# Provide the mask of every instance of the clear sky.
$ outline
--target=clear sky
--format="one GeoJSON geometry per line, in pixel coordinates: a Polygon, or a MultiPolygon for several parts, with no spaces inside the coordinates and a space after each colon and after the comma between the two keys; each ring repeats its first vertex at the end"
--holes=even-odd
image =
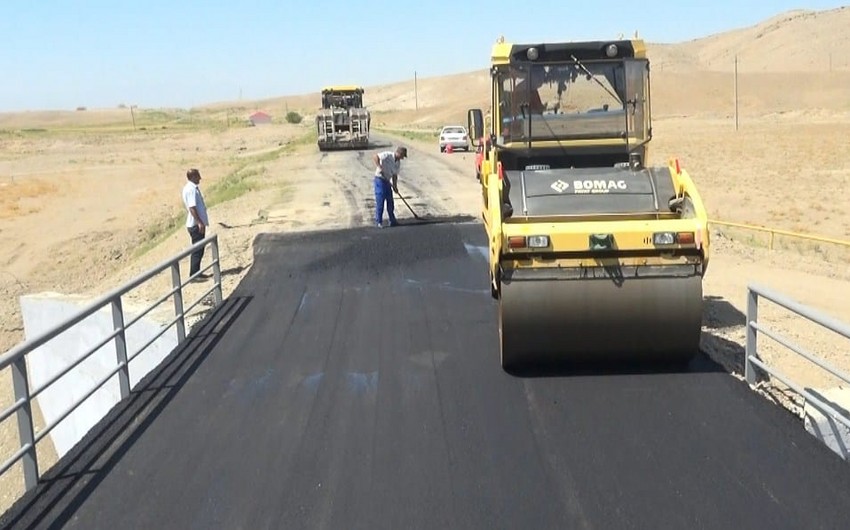
{"type": "Polygon", "coordinates": [[[456,73],[486,68],[492,43],[500,34],[515,42],[614,38],[620,33],[631,36],[635,30],[648,42],[679,42],[751,25],[791,9],[830,9],[842,3],[823,1],[751,0],[645,1],[463,0],[457,2],[361,0],[1,0],[0,5],[0,111],[113,107],[123,103],[149,107],[188,107],[225,100],[254,99],[313,92],[327,84],[356,84],[367,86],[421,77],[456,73]]]}

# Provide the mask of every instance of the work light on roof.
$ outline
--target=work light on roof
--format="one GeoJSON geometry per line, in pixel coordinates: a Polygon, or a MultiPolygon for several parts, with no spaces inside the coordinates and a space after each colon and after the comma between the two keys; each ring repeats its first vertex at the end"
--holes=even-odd
{"type": "Polygon", "coordinates": [[[616,57],[618,52],[618,48],[616,44],[609,44],[606,48],[606,55],[610,58],[616,57]]]}
{"type": "Polygon", "coordinates": [[[527,58],[532,61],[536,60],[539,56],[539,52],[537,48],[536,47],[532,47],[527,50],[527,58]]]}

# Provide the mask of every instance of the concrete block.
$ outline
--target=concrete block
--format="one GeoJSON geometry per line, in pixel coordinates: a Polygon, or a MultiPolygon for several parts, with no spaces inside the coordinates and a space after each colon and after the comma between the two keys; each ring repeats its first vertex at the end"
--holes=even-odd
{"type": "MultiPolygon", "coordinates": [[[[804,408],[804,421],[806,430],[821,441],[846,461],[850,462],[850,428],[839,422],[830,414],[826,413],[818,408],[812,403],[807,401],[804,408]]],[[[850,418],[850,388],[839,388],[824,390],[807,389],[821,401],[829,405],[846,418],[850,418]]]]}
{"type": "MultiPolygon", "coordinates": [[[[85,352],[104,340],[113,330],[111,307],[107,306],[29,354],[27,365],[31,391],[40,387],[56,374],[80,358],[85,352]]],[[[81,398],[118,365],[113,339],[41,393],[36,399],[48,426],[59,417],[75,402],[81,398]]],[[[50,435],[59,457],[65,454],[121,399],[117,373],[105,384],[51,431],[50,435]]],[[[68,296],[52,293],[22,296],[20,302],[27,341],[50,329],[78,312],[93,301],[77,296],[68,296]]],[[[176,328],[172,327],[150,345],[135,359],[128,364],[131,389],[178,345],[176,328]]],[[[156,311],[161,311],[162,317],[147,316],[126,329],[127,352],[130,357],[162,330],[172,316],[166,320],[164,307],[172,308],[170,301],[165,301],[156,311]]],[[[123,300],[124,319],[127,323],[142,311],[123,300]]]]}

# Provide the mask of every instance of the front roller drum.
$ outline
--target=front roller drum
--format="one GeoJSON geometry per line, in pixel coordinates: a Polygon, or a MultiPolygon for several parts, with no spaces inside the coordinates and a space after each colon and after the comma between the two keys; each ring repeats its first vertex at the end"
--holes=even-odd
{"type": "Polygon", "coordinates": [[[499,318],[502,366],[506,369],[535,366],[545,363],[582,363],[635,362],[686,363],[695,356],[699,349],[702,318],[702,277],[695,274],[686,276],[613,279],[502,279],[499,318]]]}

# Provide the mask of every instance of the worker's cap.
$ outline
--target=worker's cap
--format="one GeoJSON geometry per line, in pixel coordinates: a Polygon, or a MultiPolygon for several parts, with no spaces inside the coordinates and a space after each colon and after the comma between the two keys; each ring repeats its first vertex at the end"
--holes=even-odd
{"type": "Polygon", "coordinates": [[[401,159],[405,159],[408,155],[407,148],[402,146],[399,146],[396,150],[397,153],[401,159]]]}

